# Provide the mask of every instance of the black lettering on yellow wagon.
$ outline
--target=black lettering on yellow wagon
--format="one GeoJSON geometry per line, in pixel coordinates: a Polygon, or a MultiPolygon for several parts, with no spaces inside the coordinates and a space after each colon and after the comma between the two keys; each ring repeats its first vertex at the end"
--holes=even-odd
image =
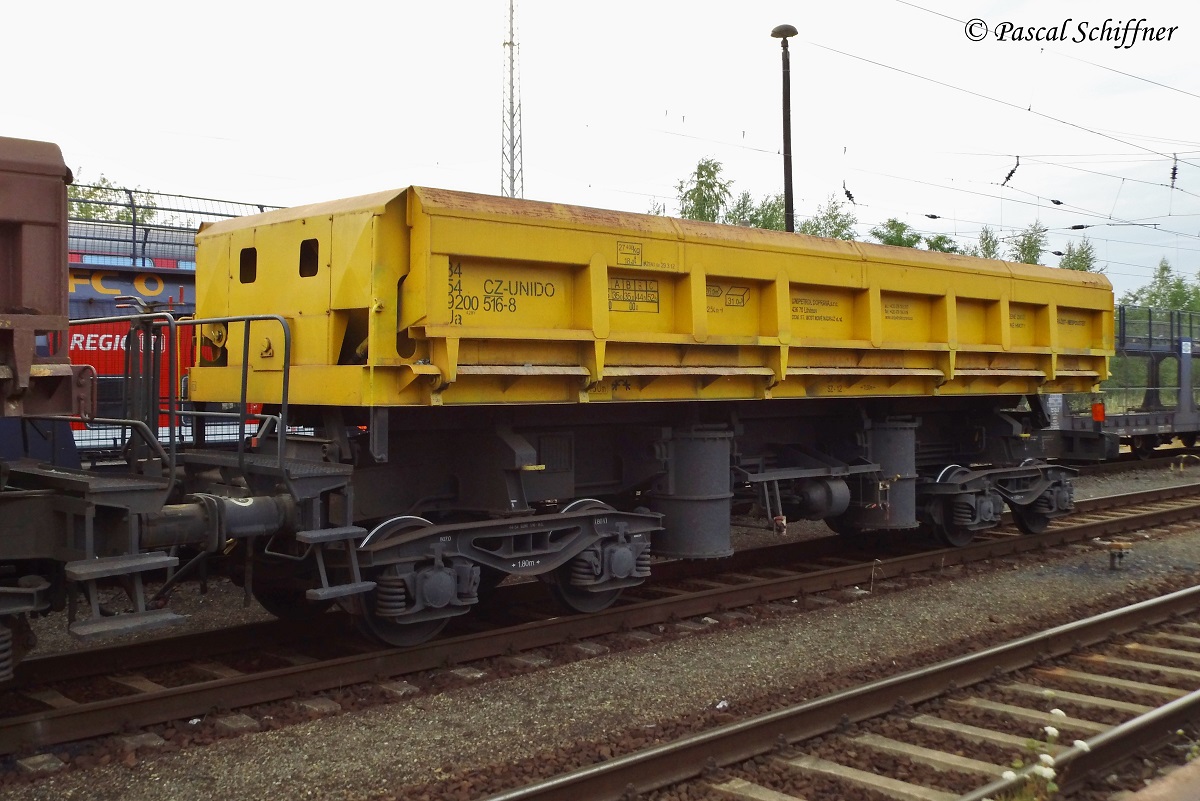
{"type": "Polygon", "coordinates": [[[463,321],[463,313],[472,314],[479,310],[479,297],[463,293],[462,281],[463,275],[462,263],[453,262],[449,265],[448,276],[448,308],[451,313],[449,321],[451,325],[461,325],[463,321]]]}
{"type": "Polygon", "coordinates": [[[642,259],[642,243],[631,242],[617,241],[617,264],[623,266],[643,266],[642,259]]]}
{"type": "Polygon", "coordinates": [[[658,313],[660,308],[659,284],[657,280],[647,279],[617,278],[609,278],[608,292],[609,310],[616,312],[658,313]]]}
{"type": "Polygon", "coordinates": [[[557,292],[556,284],[547,281],[491,278],[483,280],[483,311],[488,312],[498,312],[515,313],[518,309],[517,298],[553,298],[557,292]]]}
{"type": "Polygon", "coordinates": [[[448,308],[451,312],[451,324],[462,324],[464,314],[469,316],[481,311],[487,313],[516,313],[521,309],[517,298],[552,299],[558,294],[559,287],[552,281],[512,278],[485,278],[481,281],[474,272],[466,281],[462,262],[451,262],[448,272],[448,308]],[[482,289],[482,293],[464,291],[464,282],[469,290],[482,289]]]}
{"type": "Polygon", "coordinates": [[[791,295],[791,319],[796,321],[813,322],[844,322],[841,313],[841,305],[839,300],[826,298],[791,295]]]}
{"type": "Polygon", "coordinates": [[[526,280],[496,279],[485,279],[483,283],[485,295],[516,297],[543,297],[550,298],[555,296],[557,290],[553,282],[526,280]]]}

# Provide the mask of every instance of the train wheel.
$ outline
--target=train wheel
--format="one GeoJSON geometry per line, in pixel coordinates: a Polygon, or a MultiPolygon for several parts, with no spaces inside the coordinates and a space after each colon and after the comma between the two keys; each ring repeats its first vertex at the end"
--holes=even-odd
{"type": "MultiPolygon", "coordinates": [[[[580,613],[593,613],[601,611],[611,606],[621,594],[621,588],[597,592],[584,589],[574,585],[570,582],[571,563],[569,562],[556,570],[539,577],[549,586],[552,594],[560,605],[569,612],[580,613]]],[[[561,513],[591,510],[613,510],[613,507],[595,499],[579,499],[562,508],[561,513]]]]}
{"type": "MultiPolygon", "coordinates": [[[[403,582],[399,577],[394,565],[365,574],[364,578],[375,581],[377,585],[375,590],[355,598],[354,616],[359,630],[368,637],[395,647],[409,647],[421,644],[437,636],[449,622],[449,617],[403,622],[403,618],[378,615],[378,607],[395,601],[395,596],[403,582]]],[[[383,541],[432,525],[427,519],[413,516],[403,516],[388,521],[372,532],[372,538],[383,541]]]]}
{"type": "Polygon", "coordinates": [[[479,587],[477,593],[480,605],[485,606],[493,598],[498,586],[508,576],[504,572],[485,566],[481,567],[479,587]]]}
{"type": "Polygon", "coordinates": [[[1156,440],[1152,437],[1143,437],[1139,436],[1132,439],[1131,450],[1138,459],[1150,459],[1157,445],[1156,440]]]}
{"type": "Polygon", "coordinates": [[[938,539],[944,543],[952,547],[963,547],[969,545],[974,539],[977,532],[973,530],[951,524],[944,523],[939,525],[934,525],[934,531],[938,539]]]}
{"type": "Polygon", "coordinates": [[[1043,533],[1048,528],[1051,518],[1045,514],[1026,509],[1011,508],[1013,519],[1017,527],[1022,533],[1032,535],[1043,533]]]}
{"type": "Polygon", "coordinates": [[[360,630],[366,636],[394,647],[409,647],[421,644],[437,637],[449,622],[449,617],[410,623],[398,623],[378,617],[372,613],[355,616],[360,630]]]}
{"type": "MultiPolygon", "coordinates": [[[[936,510],[940,512],[941,522],[934,523],[932,527],[937,538],[951,547],[963,547],[970,544],[974,539],[977,532],[964,526],[956,524],[952,521],[954,513],[954,498],[949,495],[938,501],[939,505],[936,510]]],[[[940,484],[954,483],[971,472],[968,468],[955,464],[945,466],[935,481],[940,484]]]]}
{"type": "Polygon", "coordinates": [[[36,645],[37,639],[25,614],[20,614],[0,616],[0,683],[11,680],[16,666],[36,645]]]}
{"type": "Polygon", "coordinates": [[[310,601],[305,594],[307,589],[320,586],[315,563],[310,559],[298,562],[257,553],[254,557],[253,578],[251,584],[251,594],[263,608],[278,619],[290,621],[300,621],[312,619],[325,612],[332,606],[333,601],[310,601]]]}
{"type": "Polygon", "coordinates": [[[827,527],[835,533],[840,535],[849,536],[862,533],[862,529],[849,523],[846,515],[841,515],[836,517],[826,518],[823,521],[827,527]]]}
{"type": "Polygon", "coordinates": [[[601,611],[613,605],[622,592],[621,588],[598,592],[585,590],[570,584],[569,566],[565,566],[549,574],[543,579],[550,587],[552,594],[561,606],[569,612],[589,614],[601,611]]]}
{"type": "Polygon", "coordinates": [[[1180,443],[1186,448],[1191,448],[1195,447],[1197,440],[1197,432],[1188,432],[1179,435],[1180,443]]]}
{"type": "Polygon", "coordinates": [[[291,587],[265,586],[257,582],[252,586],[252,594],[256,601],[269,613],[280,620],[293,621],[309,620],[326,612],[332,605],[333,601],[312,601],[305,597],[305,590],[291,587]]]}

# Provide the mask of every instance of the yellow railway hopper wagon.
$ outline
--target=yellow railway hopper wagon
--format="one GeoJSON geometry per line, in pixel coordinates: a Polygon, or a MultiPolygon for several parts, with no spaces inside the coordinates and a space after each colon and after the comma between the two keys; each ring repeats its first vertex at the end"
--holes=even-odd
{"type": "MultiPolygon", "coordinates": [[[[218,316],[269,312],[287,317],[292,330],[290,401],[297,404],[367,407],[838,397],[980,395],[1089,391],[1105,374],[1112,347],[1112,292],[1104,276],[914,250],[415,187],[213,224],[198,235],[197,298],[201,315],[218,316]]],[[[217,333],[229,357],[222,369],[195,370],[192,388],[198,398],[226,400],[237,396],[242,335],[239,329],[217,333]]],[[[268,332],[250,343],[250,393],[255,399],[279,401],[281,351],[268,332]]]]}
{"type": "Polygon", "coordinates": [[[377,634],[394,641],[429,631],[477,601],[478,587],[511,572],[542,577],[573,609],[599,609],[649,572],[649,551],[687,557],[719,557],[731,552],[729,509],[735,494],[754,495],[772,517],[824,519],[837,531],[930,529],[957,545],[998,522],[1005,504],[1030,532],[1072,508],[1068,471],[1039,461],[1039,429],[1047,422],[1041,393],[1089,392],[1106,376],[1113,345],[1113,295],[1104,276],[955,255],[417,187],[209,224],[197,236],[197,299],[202,359],[189,375],[191,401],[287,404],[290,421],[313,427],[315,436],[288,438],[292,457],[354,465],[352,512],[348,493],[335,506],[355,523],[345,529],[370,578],[357,607],[377,634]]]}

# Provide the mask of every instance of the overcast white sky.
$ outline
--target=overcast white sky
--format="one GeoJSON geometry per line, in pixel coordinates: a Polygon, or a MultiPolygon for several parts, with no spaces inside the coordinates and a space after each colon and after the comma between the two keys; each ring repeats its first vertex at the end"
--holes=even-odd
{"type": "MultiPolygon", "coordinates": [[[[1086,230],[1119,293],[1142,285],[1164,255],[1182,275],[1195,276],[1200,265],[1200,7],[1177,0],[996,2],[853,0],[837,3],[519,0],[517,11],[526,197],[642,212],[658,199],[675,211],[674,186],[703,156],[719,159],[738,190],[759,196],[782,191],[780,48],[769,32],[783,22],[800,29],[791,44],[794,174],[797,213],[805,216],[845,185],[855,196],[860,235],[889,216],[973,244],[983,222],[1007,233],[1039,218],[1051,228],[1050,249],[1060,250],[1086,230]],[[1176,26],[1169,41],[1069,41],[1097,25],[1124,23],[1132,18],[1151,28],[1176,26]],[[996,41],[998,24],[1060,28],[1067,19],[1065,42],[996,41]],[[964,23],[975,18],[990,26],[982,42],[968,40],[964,23]],[[1175,191],[1170,190],[1172,154],[1180,157],[1175,191]],[[1000,187],[1019,154],[1022,162],[1006,187],[1000,187]]],[[[160,191],[287,206],[415,184],[499,193],[506,0],[311,3],[219,0],[197,4],[146,2],[9,3],[0,14],[6,33],[0,68],[6,77],[0,135],[55,141],[84,182],[102,173],[119,183],[160,191]]]]}

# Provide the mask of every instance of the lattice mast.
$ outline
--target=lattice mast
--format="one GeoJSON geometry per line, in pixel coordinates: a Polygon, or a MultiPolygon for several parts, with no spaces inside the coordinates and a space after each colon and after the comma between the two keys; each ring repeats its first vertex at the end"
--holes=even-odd
{"type": "Polygon", "coordinates": [[[503,112],[501,196],[524,198],[521,123],[521,108],[518,66],[518,48],[515,29],[515,0],[508,0],[508,34],[504,45],[506,57],[506,71],[504,83],[503,112]]]}

